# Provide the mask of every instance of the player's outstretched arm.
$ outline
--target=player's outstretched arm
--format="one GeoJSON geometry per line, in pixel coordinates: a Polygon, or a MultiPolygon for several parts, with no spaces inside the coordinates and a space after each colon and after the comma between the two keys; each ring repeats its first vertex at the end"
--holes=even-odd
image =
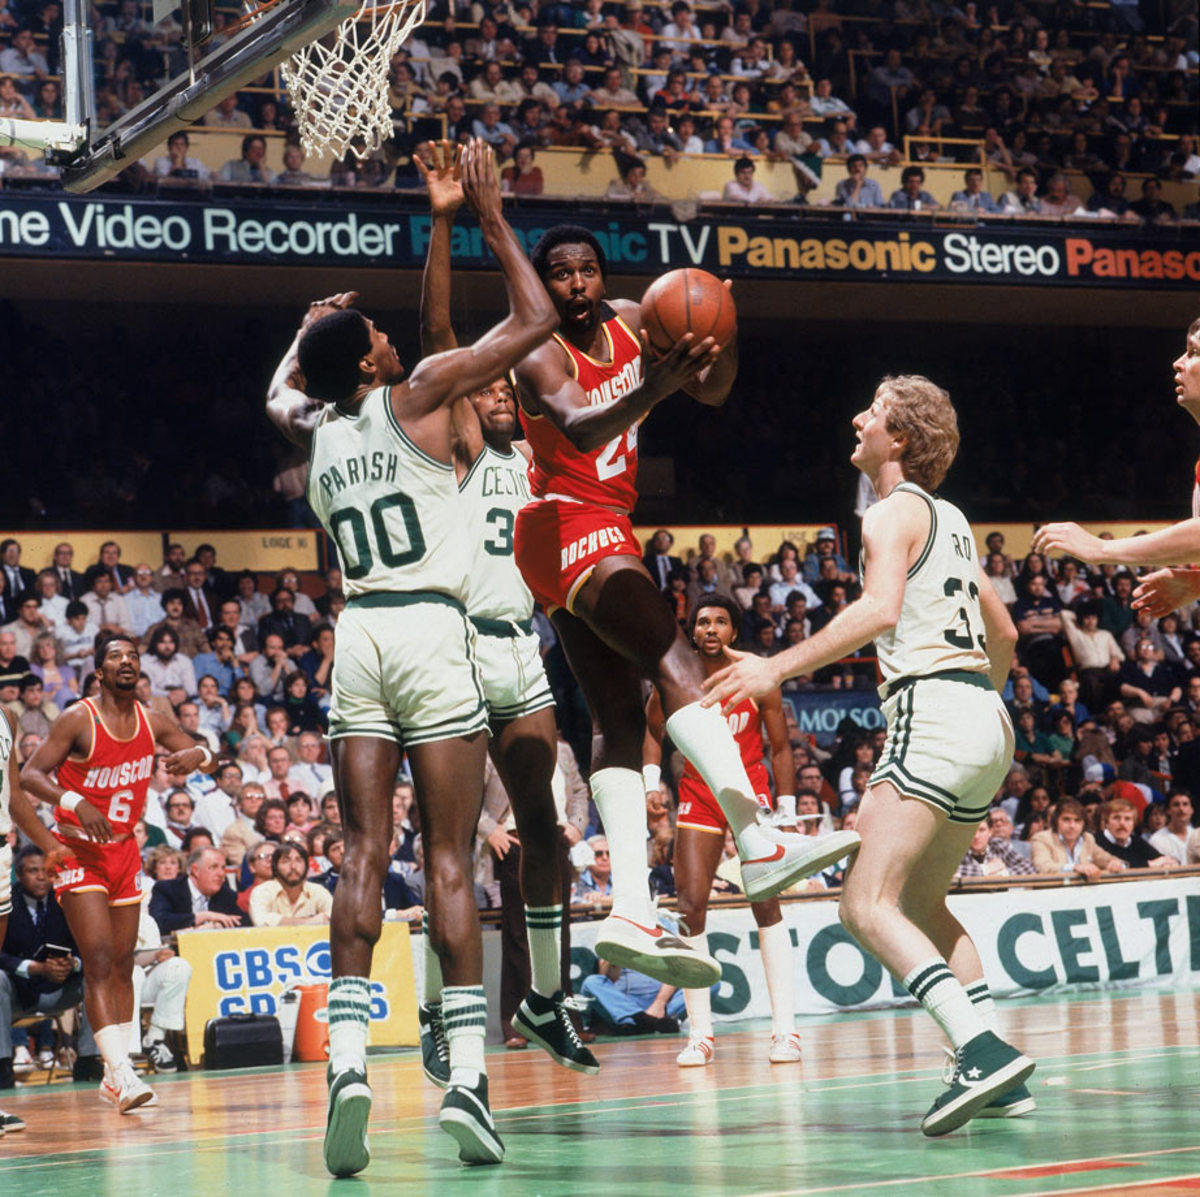
{"type": "Polygon", "coordinates": [[[1192,602],[1200,600],[1200,570],[1168,568],[1156,571],[1144,577],[1133,593],[1133,607],[1137,609],[1147,609],[1153,617],[1160,618],[1177,609],[1189,606],[1192,602]]]}
{"type": "Polygon", "coordinates": [[[1007,608],[989,581],[980,570],[978,581],[980,606],[985,625],[986,649],[990,662],[989,677],[998,694],[1003,691],[1010,671],[1018,634],[1007,608]]]}
{"type": "Polygon", "coordinates": [[[164,763],[170,772],[190,773],[197,770],[207,774],[214,773],[219,763],[210,749],[205,745],[200,745],[172,719],[160,714],[151,714],[150,721],[155,741],[170,752],[164,763]]]}
{"type": "Polygon", "coordinates": [[[303,374],[299,367],[298,348],[303,333],[314,321],[336,310],[352,307],[359,293],[351,291],[312,302],[289,348],[276,368],[268,389],[266,411],[268,418],[288,440],[308,451],[318,416],[324,404],[306,395],[303,374]]]}
{"type": "Polygon", "coordinates": [[[909,564],[928,537],[930,519],[927,504],[918,496],[900,492],[869,509],[863,520],[863,540],[867,564],[862,596],[839,613],[814,636],[774,656],[762,658],[726,650],[736,661],[705,681],[703,705],[720,705],[726,713],[746,698],[760,698],[789,678],[806,674],[842,659],[896,625],[900,614],[909,564]]]}
{"type": "Polygon", "coordinates": [[[88,837],[95,842],[106,843],[113,839],[112,827],[100,810],[86,801],[74,801],[82,797],[59,786],[53,776],[61,765],[73,753],[81,757],[90,752],[92,731],[88,709],[82,704],[78,704],[65,712],[51,724],[48,736],[25,764],[21,772],[21,780],[25,792],[36,800],[55,807],[66,804],[72,810],[88,837]]]}
{"type": "Polygon", "coordinates": [[[1118,563],[1133,566],[1166,566],[1200,559],[1200,519],[1192,518],[1149,534],[1119,539],[1103,540],[1087,532],[1076,523],[1064,522],[1046,524],[1037,530],[1033,539],[1033,550],[1044,555],[1056,553],[1073,556],[1090,564],[1118,563]]]}
{"type": "MultiPolygon", "coordinates": [[[[10,815],[15,826],[46,855],[61,852],[61,846],[37,816],[33,804],[23,791],[15,751],[10,754],[8,765],[9,773],[10,815]]],[[[15,745],[18,729],[16,720],[10,711],[5,709],[2,716],[8,721],[15,745]]]]}
{"type": "Polygon", "coordinates": [[[429,195],[432,221],[429,244],[423,276],[420,312],[422,356],[444,352],[458,346],[451,318],[451,235],[457,211],[464,201],[460,161],[461,147],[450,141],[429,142],[430,165],[417,154],[414,161],[425,182],[429,195]]]}
{"type": "Polygon", "coordinates": [[[476,213],[485,239],[500,265],[509,299],[509,315],[471,346],[423,360],[412,374],[405,403],[406,415],[419,417],[503,376],[550,335],[558,321],[548,294],[502,214],[500,193],[490,147],[476,138],[462,151],[463,192],[476,213]]]}

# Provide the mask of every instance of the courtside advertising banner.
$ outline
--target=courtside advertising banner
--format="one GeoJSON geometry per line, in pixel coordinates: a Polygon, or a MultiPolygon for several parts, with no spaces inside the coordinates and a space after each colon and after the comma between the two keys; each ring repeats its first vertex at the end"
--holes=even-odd
{"type": "MultiPolygon", "coordinates": [[[[982,959],[986,979],[995,997],[1011,997],[1086,989],[1147,988],[1175,989],[1200,984],[1200,876],[1046,889],[951,894],[948,905],[973,938],[982,959]]],[[[838,921],[836,900],[783,904],[784,921],[791,935],[797,1013],[812,1014],[913,1004],[910,996],[873,957],[862,950],[838,921]]],[[[707,948],[722,964],[723,976],[712,1004],[715,1019],[728,1022],[771,1017],[755,922],[749,908],[709,910],[707,921],[707,948]]],[[[572,957],[578,991],[580,977],[594,970],[593,946],[599,923],[572,924],[572,957]]]]}
{"type": "MultiPolygon", "coordinates": [[[[266,927],[213,931],[182,931],[178,937],[179,954],[194,970],[187,994],[186,1019],[190,1058],[198,1059],[207,1020],[242,1013],[277,1015],[280,995],[289,988],[332,980],[328,926],[302,926],[266,927]]],[[[411,1046],[419,1043],[415,990],[407,923],[385,922],[374,954],[371,976],[370,1043],[375,1046],[411,1046]]]]}
{"type": "MultiPolygon", "coordinates": [[[[697,266],[727,277],[912,281],[1194,289],[1200,281],[1200,227],[1182,227],[1166,234],[1099,222],[1033,227],[1008,220],[985,224],[866,219],[854,222],[702,217],[688,222],[675,221],[665,209],[618,217],[573,213],[570,220],[590,228],[604,246],[613,273],[656,275],[677,267],[697,266]]],[[[390,206],[253,201],[227,196],[190,204],[115,196],[76,197],[0,194],[0,256],[43,258],[280,265],[334,265],[347,268],[421,268],[428,245],[432,220],[426,211],[407,213],[390,206]]],[[[452,266],[487,270],[495,265],[479,229],[465,213],[452,232],[452,266]]],[[[561,217],[516,210],[506,213],[526,250],[561,217]]]]}

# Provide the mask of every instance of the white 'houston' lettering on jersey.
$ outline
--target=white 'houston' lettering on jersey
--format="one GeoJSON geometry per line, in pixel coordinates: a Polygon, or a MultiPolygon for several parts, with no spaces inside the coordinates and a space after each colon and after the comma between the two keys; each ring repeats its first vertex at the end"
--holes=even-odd
{"type": "Polygon", "coordinates": [[[875,642],[884,683],[906,676],[920,676],[951,669],[987,671],[990,663],[986,653],[985,628],[979,601],[977,555],[971,528],[962,512],[950,502],[932,497],[913,482],[903,482],[893,491],[917,494],[928,503],[931,522],[929,537],[917,561],[908,571],[900,617],[894,629],[878,636],[875,642]]]}
{"type": "Polygon", "coordinates": [[[314,431],[307,486],[308,501],[338,548],[346,593],[349,597],[371,592],[433,591],[466,601],[470,555],[463,532],[463,512],[452,466],[423,453],[403,432],[391,409],[390,387],[370,392],[353,413],[346,413],[331,405],[325,408],[314,431]]]}
{"type": "Polygon", "coordinates": [[[15,748],[14,738],[7,718],[0,714],[0,837],[7,835],[12,826],[10,808],[11,799],[10,776],[10,761],[15,748]]]}
{"type": "Polygon", "coordinates": [[[469,527],[472,550],[469,615],[482,618],[520,622],[531,619],[534,601],[517,568],[513,554],[513,536],[517,513],[531,501],[526,459],[514,449],[506,456],[486,445],[459,486],[469,527]]]}

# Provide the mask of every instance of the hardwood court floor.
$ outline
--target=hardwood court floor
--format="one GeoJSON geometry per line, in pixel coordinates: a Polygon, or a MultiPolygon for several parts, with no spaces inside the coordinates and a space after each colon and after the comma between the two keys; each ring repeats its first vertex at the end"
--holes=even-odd
{"type": "Polygon", "coordinates": [[[1029,1120],[979,1121],[939,1141],[920,1136],[918,1120],[940,1088],[941,1037],[930,1020],[917,1010],[804,1019],[805,1062],[800,1066],[770,1066],[765,1059],[765,1029],[718,1035],[716,1061],[706,1069],[679,1070],[673,1062],[680,1040],[657,1038],[600,1043],[601,1074],[589,1079],[558,1068],[536,1050],[489,1055],[492,1103],[509,1158],[500,1168],[462,1169],[451,1140],[435,1126],[440,1094],[424,1081],[415,1051],[372,1057],[370,1069],[375,1095],[371,1168],[356,1181],[334,1182],[322,1170],[320,1150],[324,1116],[323,1065],[159,1079],[160,1107],[122,1118],[99,1101],[92,1086],[31,1087],[0,1095],[0,1104],[23,1115],[30,1129],[0,1140],[0,1193],[5,1197],[133,1197],[232,1194],[238,1197],[307,1197],[311,1194],[543,1197],[768,1197],[820,1193],[1020,1197],[1025,1193],[1200,1194],[1200,991],[1037,999],[1000,1005],[1006,1033],[1040,1062],[1031,1084],[1040,1108],[1029,1120]]]}

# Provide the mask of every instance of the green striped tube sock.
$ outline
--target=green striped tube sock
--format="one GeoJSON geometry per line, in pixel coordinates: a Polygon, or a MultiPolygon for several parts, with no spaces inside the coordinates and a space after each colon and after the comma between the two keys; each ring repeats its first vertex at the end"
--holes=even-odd
{"type": "Polygon", "coordinates": [[[433,948],[430,934],[428,911],[422,913],[422,928],[424,944],[424,1002],[426,1006],[435,1005],[441,1002],[442,998],[443,981],[440,958],[433,948]]]}
{"type": "Polygon", "coordinates": [[[446,986],[442,992],[443,1021],[449,1048],[452,1084],[463,1084],[473,1088],[478,1084],[479,1077],[485,1073],[484,1049],[487,1015],[486,999],[483,987],[479,986],[446,986]]]}
{"type": "Polygon", "coordinates": [[[903,980],[904,986],[940,1026],[956,1050],[987,1029],[981,1016],[943,958],[934,957],[917,966],[903,980]]]}
{"type": "Polygon", "coordinates": [[[365,976],[333,977],[329,987],[328,1012],[330,1047],[330,1066],[334,1075],[349,1069],[365,1070],[365,1056],[369,1023],[370,999],[370,981],[365,976]]]}
{"type": "Polygon", "coordinates": [[[557,904],[543,907],[525,907],[525,915],[531,959],[532,988],[543,997],[550,997],[561,988],[561,954],[562,906],[557,904]]]}
{"type": "Polygon", "coordinates": [[[965,991],[972,1004],[988,1029],[999,1036],[998,1010],[985,979],[981,979],[966,986],[965,991]]]}

